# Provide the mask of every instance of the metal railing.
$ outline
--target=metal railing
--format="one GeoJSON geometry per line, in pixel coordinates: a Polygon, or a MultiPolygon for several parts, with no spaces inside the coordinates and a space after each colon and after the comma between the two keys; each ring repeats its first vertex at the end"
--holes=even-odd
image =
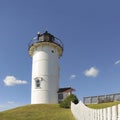
{"type": "Polygon", "coordinates": [[[94,96],[84,97],[83,99],[83,103],[86,104],[93,104],[102,103],[111,102],[120,101],[120,93],[115,93],[117,94],[110,94],[106,95],[94,96]]]}
{"type": "Polygon", "coordinates": [[[28,44],[28,49],[29,51],[30,47],[37,43],[48,42],[53,43],[59,46],[60,46],[63,50],[64,46],[61,40],[56,37],[54,37],[54,41],[47,41],[43,40],[42,42],[42,40],[38,40],[37,37],[33,38],[28,44]]]}

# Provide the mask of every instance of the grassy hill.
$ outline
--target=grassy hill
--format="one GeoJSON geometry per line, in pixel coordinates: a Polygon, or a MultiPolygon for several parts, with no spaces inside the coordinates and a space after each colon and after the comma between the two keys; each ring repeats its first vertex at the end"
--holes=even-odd
{"type": "MultiPolygon", "coordinates": [[[[2,112],[0,112],[0,120],[75,120],[72,114],[70,109],[68,109],[60,108],[59,105],[47,104],[49,105],[43,104],[40,104],[36,105],[30,105],[19,107],[9,110],[2,112]]],[[[95,104],[88,105],[88,107],[98,109],[103,108],[110,107],[117,104],[120,104],[120,102],[113,102],[109,103],[95,104]]]]}
{"type": "Polygon", "coordinates": [[[75,120],[72,114],[70,109],[64,109],[59,107],[59,105],[55,105],[51,104],[53,105],[49,104],[49,105],[40,104],[38,105],[29,105],[21,107],[16,108],[2,112],[0,112],[0,120],[75,120]]]}
{"type": "Polygon", "coordinates": [[[86,106],[88,107],[96,109],[99,109],[109,107],[111,107],[115,105],[120,104],[120,100],[119,102],[112,102],[106,103],[96,104],[92,104],[86,106]]]}

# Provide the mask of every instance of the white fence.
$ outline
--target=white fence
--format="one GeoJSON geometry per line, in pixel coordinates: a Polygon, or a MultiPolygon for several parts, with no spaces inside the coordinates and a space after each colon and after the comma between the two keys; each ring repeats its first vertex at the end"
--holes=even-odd
{"type": "Polygon", "coordinates": [[[71,110],[76,120],[120,120],[120,103],[119,105],[115,105],[115,106],[102,109],[94,109],[86,107],[81,101],[77,104],[71,103],[71,110]]]}

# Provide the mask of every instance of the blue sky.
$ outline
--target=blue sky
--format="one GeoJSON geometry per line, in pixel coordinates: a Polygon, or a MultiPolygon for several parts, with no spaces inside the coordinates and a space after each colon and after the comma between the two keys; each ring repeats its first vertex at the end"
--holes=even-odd
{"type": "Polygon", "coordinates": [[[120,6],[119,8],[120,2],[119,0],[79,0],[41,0],[0,0],[0,97],[0,111],[21,105],[30,104],[31,76],[31,69],[32,61],[28,54],[28,44],[31,39],[36,35],[38,31],[43,32],[47,30],[52,34],[56,36],[61,39],[64,45],[64,51],[63,55],[60,60],[60,65],[61,69],[60,76],[60,87],[65,87],[70,86],[76,89],[75,93],[80,100],[86,96],[98,95],[116,93],[120,93],[120,86],[119,88],[120,80],[120,6]]]}

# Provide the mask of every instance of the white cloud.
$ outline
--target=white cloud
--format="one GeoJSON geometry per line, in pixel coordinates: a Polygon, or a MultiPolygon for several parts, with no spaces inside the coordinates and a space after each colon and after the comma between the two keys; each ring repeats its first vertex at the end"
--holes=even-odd
{"type": "Polygon", "coordinates": [[[76,75],[74,74],[70,76],[70,79],[75,79],[76,77],[76,75]]]}
{"type": "Polygon", "coordinates": [[[85,76],[90,77],[97,77],[97,76],[99,72],[99,70],[94,67],[91,67],[91,68],[85,71],[84,74],[85,76]]]}
{"type": "Polygon", "coordinates": [[[115,63],[115,65],[120,64],[120,60],[117,60],[115,63]]]}
{"type": "Polygon", "coordinates": [[[10,104],[14,104],[16,102],[12,101],[9,101],[6,103],[10,104]]]}
{"type": "Polygon", "coordinates": [[[27,81],[23,80],[17,80],[16,77],[12,76],[6,76],[6,77],[3,81],[6,86],[13,86],[23,84],[27,84],[27,81]]]}

